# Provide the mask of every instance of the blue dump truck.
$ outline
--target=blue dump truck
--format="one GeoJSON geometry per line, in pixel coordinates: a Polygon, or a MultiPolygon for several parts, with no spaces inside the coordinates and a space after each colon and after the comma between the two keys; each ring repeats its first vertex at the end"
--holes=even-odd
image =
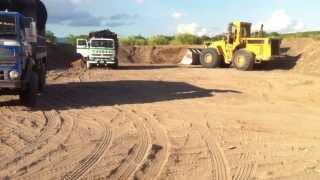
{"type": "Polygon", "coordinates": [[[46,71],[47,57],[45,32],[47,17],[47,11],[45,5],[39,0],[1,0],[0,3],[0,95],[19,95],[20,101],[22,104],[28,107],[32,107],[36,105],[38,93],[44,90],[46,82],[46,71]]]}

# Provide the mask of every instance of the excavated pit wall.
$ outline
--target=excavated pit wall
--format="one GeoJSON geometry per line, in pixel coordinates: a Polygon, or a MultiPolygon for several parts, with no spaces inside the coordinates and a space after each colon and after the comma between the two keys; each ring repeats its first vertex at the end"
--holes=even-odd
{"type": "MultiPolygon", "coordinates": [[[[320,40],[311,39],[310,37],[305,39],[295,39],[283,40],[282,45],[282,51],[283,57],[276,60],[262,67],[262,69],[271,70],[285,70],[311,74],[320,74],[320,40]]],[[[156,64],[177,64],[180,62],[190,46],[122,46],[119,50],[119,59],[120,63],[156,64]]],[[[49,66],[52,69],[66,69],[72,67],[80,67],[79,55],[77,55],[74,47],[67,44],[59,44],[57,45],[49,45],[49,52],[50,60],[49,66]]],[[[200,46],[194,46],[198,48],[200,46]]]]}

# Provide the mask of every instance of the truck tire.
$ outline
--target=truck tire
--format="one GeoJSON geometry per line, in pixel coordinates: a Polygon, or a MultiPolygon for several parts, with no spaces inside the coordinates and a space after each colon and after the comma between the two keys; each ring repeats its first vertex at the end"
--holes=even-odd
{"type": "Polygon", "coordinates": [[[119,66],[117,61],[115,64],[111,64],[110,67],[113,69],[117,69],[119,66]]]}
{"type": "Polygon", "coordinates": [[[38,88],[39,90],[38,84],[39,80],[37,74],[38,73],[32,72],[31,76],[30,81],[27,85],[27,87],[23,89],[20,93],[20,100],[22,104],[28,107],[32,107],[36,106],[37,98],[38,88]]]}
{"type": "Polygon", "coordinates": [[[203,50],[200,56],[200,61],[203,67],[208,68],[216,68],[220,67],[222,58],[221,57],[216,49],[212,48],[208,48],[203,50]]]}
{"type": "Polygon", "coordinates": [[[43,92],[45,88],[46,82],[46,66],[45,64],[41,64],[41,69],[40,67],[38,78],[39,76],[39,92],[43,92]]]}
{"type": "Polygon", "coordinates": [[[233,64],[236,68],[237,69],[243,71],[247,71],[252,70],[254,65],[255,59],[255,55],[252,53],[246,50],[242,49],[235,52],[233,59],[233,64]]]}

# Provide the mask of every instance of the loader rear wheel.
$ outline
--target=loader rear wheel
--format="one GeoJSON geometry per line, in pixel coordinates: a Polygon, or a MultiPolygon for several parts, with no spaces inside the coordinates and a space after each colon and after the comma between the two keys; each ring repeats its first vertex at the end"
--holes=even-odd
{"type": "Polygon", "coordinates": [[[220,67],[221,63],[221,56],[219,55],[217,50],[212,48],[208,48],[208,49],[203,50],[200,56],[200,61],[203,67],[208,68],[216,68],[220,67]]]}
{"type": "Polygon", "coordinates": [[[243,71],[247,71],[252,70],[254,65],[255,59],[255,58],[254,54],[248,51],[244,50],[238,50],[234,55],[233,62],[234,66],[239,70],[243,71]]]}

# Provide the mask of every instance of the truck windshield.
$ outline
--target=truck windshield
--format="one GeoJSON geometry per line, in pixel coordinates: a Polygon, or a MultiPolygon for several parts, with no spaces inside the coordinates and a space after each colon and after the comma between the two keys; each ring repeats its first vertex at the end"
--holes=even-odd
{"type": "Polygon", "coordinates": [[[0,35],[14,35],[16,32],[16,18],[13,16],[1,15],[0,18],[0,35]]]}
{"type": "Polygon", "coordinates": [[[91,43],[91,47],[95,47],[110,48],[114,48],[114,41],[112,40],[92,40],[91,43]]]}

